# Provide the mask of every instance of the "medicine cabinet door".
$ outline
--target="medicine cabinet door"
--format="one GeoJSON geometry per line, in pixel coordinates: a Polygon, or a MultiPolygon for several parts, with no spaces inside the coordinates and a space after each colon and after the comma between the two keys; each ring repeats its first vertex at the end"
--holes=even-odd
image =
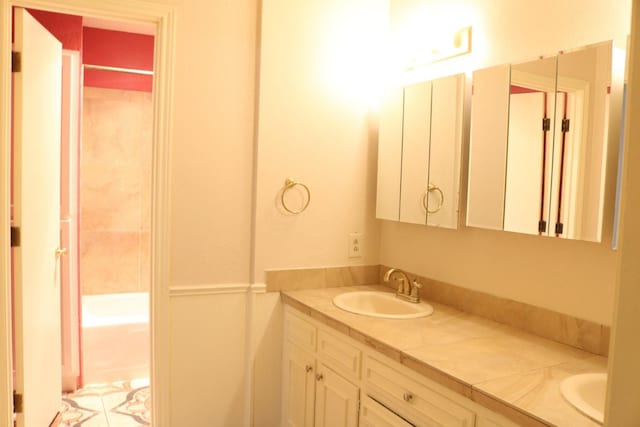
{"type": "Polygon", "coordinates": [[[467,208],[466,226],[498,230],[503,229],[508,126],[510,65],[498,66],[474,71],[472,78],[471,113],[467,208]]]}
{"type": "Polygon", "coordinates": [[[402,138],[402,172],[400,206],[400,222],[420,224],[427,224],[427,193],[428,185],[430,136],[431,132],[432,94],[432,84],[430,80],[405,87],[404,92],[404,114],[402,138]]]}
{"type": "Polygon", "coordinates": [[[390,89],[382,99],[379,123],[378,146],[377,185],[376,218],[398,221],[400,205],[400,190],[402,151],[402,133],[404,92],[402,87],[390,89]]]}
{"type": "Polygon", "coordinates": [[[429,172],[427,194],[427,225],[456,229],[458,224],[461,158],[461,150],[463,134],[463,121],[465,82],[465,76],[461,74],[433,80],[429,172]]]}

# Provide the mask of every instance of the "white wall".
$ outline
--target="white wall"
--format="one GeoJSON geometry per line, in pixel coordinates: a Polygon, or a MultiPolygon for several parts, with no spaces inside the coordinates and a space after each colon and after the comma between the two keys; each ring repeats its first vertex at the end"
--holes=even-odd
{"type": "Polygon", "coordinates": [[[173,286],[207,283],[249,283],[253,155],[257,16],[258,0],[215,1],[203,0],[191,0],[187,2],[177,1],[175,64],[175,95],[173,124],[171,242],[171,266],[173,286]]]}
{"type": "Polygon", "coordinates": [[[250,280],[253,157],[258,0],[215,1],[207,0],[174,1],[176,14],[175,83],[172,147],[171,278],[168,289],[159,290],[170,295],[170,383],[170,425],[209,426],[245,425],[246,415],[247,290],[250,280]],[[238,285],[230,294],[222,293],[228,283],[238,285]],[[189,287],[201,290],[189,295],[189,287]]]}
{"type": "MultiPolygon", "coordinates": [[[[382,264],[403,268],[415,273],[461,286],[520,301],[605,324],[612,323],[613,291],[616,273],[617,253],[610,249],[615,178],[607,183],[605,224],[602,244],[587,243],[466,228],[454,232],[385,221],[381,222],[380,260],[382,264]]],[[[395,34],[411,20],[423,18],[423,22],[449,22],[453,25],[473,25],[473,54],[443,62],[423,71],[426,76],[441,75],[506,63],[523,61],[592,43],[613,39],[621,46],[625,46],[630,23],[630,1],[560,1],[516,2],[508,0],[392,0],[393,29],[395,34]],[[419,15],[426,9],[428,14],[419,15]]],[[[618,133],[614,130],[610,133],[613,143],[611,149],[617,147],[618,133]]],[[[616,159],[609,163],[612,171],[616,159]]]]}
{"type": "Polygon", "coordinates": [[[616,292],[615,318],[612,330],[611,351],[609,359],[609,369],[607,399],[605,422],[606,427],[640,425],[640,408],[637,403],[637,385],[640,380],[640,345],[638,325],[640,325],[640,265],[638,261],[640,253],[640,193],[634,188],[640,177],[640,146],[636,142],[640,137],[640,83],[639,75],[640,65],[640,3],[636,0],[633,5],[633,32],[631,36],[630,73],[628,97],[628,113],[626,117],[625,162],[623,169],[623,196],[622,200],[621,251],[619,270],[619,281],[616,292]]]}
{"type": "Polygon", "coordinates": [[[264,0],[262,7],[260,63],[259,125],[258,129],[255,270],[256,281],[263,281],[265,269],[371,264],[377,262],[377,223],[374,217],[375,203],[376,149],[377,145],[375,107],[380,40],[388,19],[388,0],[264,0]],[[287,215],[279,205],[280,192],[287,176],[307,184],[311,192],[311,201],[306,211],[296,216],[287,215]],[[348,259],[348,235],[351,231],[363,233],[365,238],[363,258],[348,259]]]}
{"type": "Polygon", "coordinates": [[[220,427],[244,425],[246,395],[246,363],[245,354],[247,329],[246,316],[246,293],[189,295],[172,296],[171,311],[171,373],[170,377],[171,391],[171,420],[167,425],[176,426],[195,426],[220,427]]]}

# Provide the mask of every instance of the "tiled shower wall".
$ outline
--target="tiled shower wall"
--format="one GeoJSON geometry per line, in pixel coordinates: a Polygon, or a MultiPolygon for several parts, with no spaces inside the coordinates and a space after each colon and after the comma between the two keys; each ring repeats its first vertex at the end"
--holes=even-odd
{"type": "Polygon", "coordinates": [[[151,93],[145,92],[84,87],[83,102],[80,178],[80,281],[83,295],[148,291],[150,282],[150,199],[152,132],[152,110],[151,93]]]}

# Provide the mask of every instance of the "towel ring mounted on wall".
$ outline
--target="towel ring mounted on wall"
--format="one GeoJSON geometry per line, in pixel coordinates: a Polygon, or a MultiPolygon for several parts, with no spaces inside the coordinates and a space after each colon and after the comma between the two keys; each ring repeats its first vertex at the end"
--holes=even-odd
{"type": "Polygon", "coordinates": [[[444,203],[444,194],[440,188],[433,184],[429,184],[429,188],[425,192],[422,199],[422,203],[424,210],[426,210],[428,214],[434,214],[438,212],[442,207],[444,203]],[[433,210],[428,210],[427,205],[427,201],[429,193],[433,191],[439,193],[440,198],[440,202],[437,207],[433,210]]]}
{"type": "Polygon", "coordinates": [[[282,191],[281,196],[281,202],[284,209],[288,212],[292,214],[298,214],[304,211],[308,206],[310,202],[311,196],[309,188],[305,184],[298,182],[291,178],[287,178],[285,181],[285,185],[282,191]],[[291,189],[296,186],[300,186],[305,190],[306,194],[306,201],[302,207],[298,210],[292,209],[288,207],[285,201],[285,195],[287,191],[291,189]]]}

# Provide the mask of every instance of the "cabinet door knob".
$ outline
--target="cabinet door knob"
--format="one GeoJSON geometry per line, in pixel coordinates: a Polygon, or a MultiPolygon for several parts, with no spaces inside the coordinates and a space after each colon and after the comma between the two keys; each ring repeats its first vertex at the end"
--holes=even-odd
{"type": "Polygon", "coordinates": [[[414,396],[413,395],[411,392],[404,392],[403,397],[403,399],[407,402],[408,402],[412,401],[414,396]]]}
{"type": "Polygon", "coordinates": [[[312,365],[306,365],[305,367],[305,371],[308,373],[312,371],[313,369],[312,365]]]}
{"type": "Polygon", "coordinates": [[[316,373],[316,380],[318,381],[322,381],[323,379],[323,375],[322,373],[318,373],[317,375],[316,373]]]}

